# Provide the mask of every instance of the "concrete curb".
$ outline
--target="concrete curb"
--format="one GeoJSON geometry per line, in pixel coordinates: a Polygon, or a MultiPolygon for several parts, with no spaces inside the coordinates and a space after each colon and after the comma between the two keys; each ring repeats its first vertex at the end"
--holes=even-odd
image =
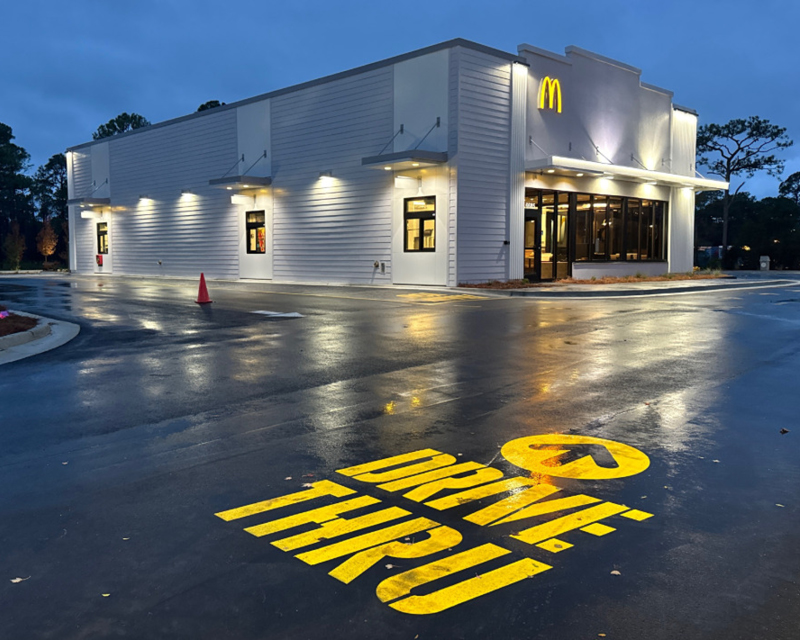
{"type": "Polygon", "coordinates": [[[76,337],[80,331],[80,326],[71,322],[60,321],[28,313],[17,311],[12,312],[20,315],[39,319],[39,324],[31,330],[17,333],[0,338],[0,365],[10,363],[60,347],[76,337]]]}
{"type": "MultiPolygon", "coordinates": [[[[0,352],[32,341],[50,335],[51,331],[50,325],[41,323],[29,330],[11,334],[0,338],[0,352]]],[[[31,317],[29,314],[18,312],[12,312],[18,315],[31,317]]]]}
{"type": "MultiPolygon", "coordinates": [[[[741,281],[722,284],[686,286],[672,288],[666,287],[643,289],[622,289],[590,291],[583,290],[575,291],[565,290],[559,291],[535,289],[524,289],[492,290],[492,294],[510,297],[524,297],[542,299],[584,298],[608,298],[689,294],[712,291],[733,290],[799,285],[800,281],[792,280],[767,280],[761,281],[752,280],[745,282],[741,281]]],[[[472,291],[474,290],[460,287],[458,291],[472,291]]],[[[600,287],[604,285],[586,285],[589,286],[600,287]]]]}

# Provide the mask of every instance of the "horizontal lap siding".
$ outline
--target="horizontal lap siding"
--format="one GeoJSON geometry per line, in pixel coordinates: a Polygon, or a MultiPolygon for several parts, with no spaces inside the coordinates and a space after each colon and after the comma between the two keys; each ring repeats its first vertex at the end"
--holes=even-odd
{"type": "Polygon", "coordinates": [[[360,166],[362,157],[376,155],[393,135],[393,68],[388,67],[273,98],[271,114],[274,215],[274,276],[276,280],[332,281],[362,283],[391,282],[391,200],[393,183],[391,173],[360,166]],[[374,260],[384,261],[387,267],[386,274],[375,275],[374,260]],[[318,177],[321,171],[333,171],[333,180],[327,184],[318,177]]]}
{"type": "MultiPolygon", "coordinates": [[[[76,268],[78,272],[83,273],[92,272],[94,268],[94,220],[80,218],[80,207],[74,207],[74,238],[76,245],[76,268]]],[[[72,190],[71,197],[77,198],[90,196],[94,188],[92,184],[91,149],[72,152],[72,190]]]]}
{"type": "Polygon", "coordinates": [[[448,104],[449,120],[448,143],[449,171],[448,246],[448,276],[447,285],[452,286],[458,285],[457,244],[458,200],[458,173],[459,89],[460,48],[455,48],[450,52],[448,78],[448,104]]]}
{"type": "Polygon", "coordinates": [[[502,243],[508,238],[508,219],[510,167],[511,63],[474,51],[461,48],[459,52],[458,123],[457,159],[458,169],[457,278],[459,282],[508,278],[508,247],[502,243]]]}
{"type": "Polygon", "coordinates": [[[229,191],[209,188],[208,180],[220,177],[232,167],[237,157],[236,110],[231,110],[186,121],[110,142],[110,172],[113,204],[125,206],[125,210],[112,215],[112,234],[110,239],[114,274],[164,275],[196,277],[201,271],[211,278],[238,279],[238,232],[237,207],[231,204],[229,191]],[[152,197],[153,203],[139,203],[139,195],[152,197]],[[181,189],[191,189],[195,195],[181,197],[181,189]]]}

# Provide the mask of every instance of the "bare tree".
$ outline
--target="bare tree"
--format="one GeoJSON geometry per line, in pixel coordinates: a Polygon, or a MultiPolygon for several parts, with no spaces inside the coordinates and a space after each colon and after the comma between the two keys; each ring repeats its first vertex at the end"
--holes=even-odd
{"type": "MultiPolygon", "coordinates": [[[[769,175],[778,176],[783,172],[784,161],[773,154],[789,147],[794,143],[786,134],[786,129],[773,124],[757,116],[752,116],[746,119],[734,119],[723,125],[714,124],[704,125],[699,128],[697,138],[698,163],[706,167],[710,173],[720,176],[729,183],[735,177],[753,177],[758,171],[766,171],[769,175]]],[[[724,192],[723,203],[723,220],[722,247],[723,255],[727,252],[728,240],[728,220],[731,201],[739,192],[744,184],[743,180],[731,195],[730,187],[724,192]]]]}

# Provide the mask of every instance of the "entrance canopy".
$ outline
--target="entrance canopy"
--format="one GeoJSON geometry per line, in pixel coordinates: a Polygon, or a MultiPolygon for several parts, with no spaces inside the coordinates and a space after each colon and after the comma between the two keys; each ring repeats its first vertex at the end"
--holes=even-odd
{"type": "Polygon", "coordinates": [[[626,181],[671,187],[679,187],[690,188],[696,191],[711,191],[724,190],[728,188],[728,183],[724,181],[686,176],[619,165],[610,164],[558,156],[550,156],[545,158],[528,162],[525,167],[526,171],[570,177],[601,177],[626,181]]]}

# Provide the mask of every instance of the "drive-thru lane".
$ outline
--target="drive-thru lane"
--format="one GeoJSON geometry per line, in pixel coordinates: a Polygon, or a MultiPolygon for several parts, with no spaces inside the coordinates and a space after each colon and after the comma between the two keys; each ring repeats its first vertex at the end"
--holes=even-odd
{"type": "Polygon", "coordinates": [[[0,303],[82,324],[80,336],[59,350],[0,367],[0,542],[1,637],[258,638],[794,638],[800,621],[800,463],[800,427],[795,426],[800,358],[800,286],[646,299],[536,301],[389,289],[211,285],[212,306],[194,306],[192,285],[169,281],[74,279],[0,279],[0,303]],[[279,319],[252,312],[266,310],[304,316],[279,319]]]}

